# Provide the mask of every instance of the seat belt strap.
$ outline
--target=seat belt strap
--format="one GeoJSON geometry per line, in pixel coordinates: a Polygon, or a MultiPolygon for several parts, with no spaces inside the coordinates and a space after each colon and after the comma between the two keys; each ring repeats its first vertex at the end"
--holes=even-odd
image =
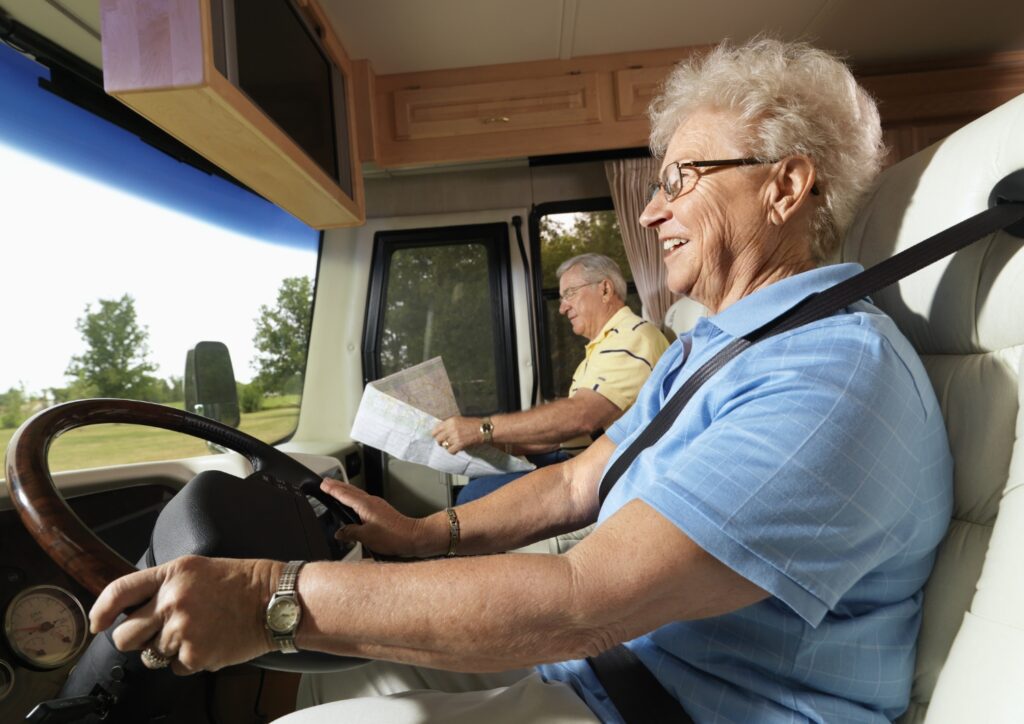
{"type": "Polygon", "coordinates": [[[594,657],[586,659],[618,711],[627,724],[693,724],[693,721],[683,709],[679,701],[670,694],[631,650],[624,645],[618,645],[594,657]]]}
{"type": "MultiPolygon", "coordinates": [[[[826,317],[924,267],[969,245],[979,239],[1024,220],[1024,202],[1008,202],[995,205],[822,292],[811,295],[750,334],[735,339],[692,374],[626,450],[609,468],[600,485],[599,501],[602,505],[613,486],[638,455],[661,438],[699,388],[732,359],[756,342],[826,317]]],[[[620,644],[594,657],[587,657],[588,663],[627,724],[673,722],[692,724],[692,720],[677,699],[667,692],[657,679],[625,645],[620,644]]]]}

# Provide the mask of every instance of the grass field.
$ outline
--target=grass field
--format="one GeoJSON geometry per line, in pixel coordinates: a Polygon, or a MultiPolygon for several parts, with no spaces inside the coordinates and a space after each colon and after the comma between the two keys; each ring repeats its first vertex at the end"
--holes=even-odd
{"type": "MultiPolygon", "coordinates": [[[[59,471],[147,461],[167,460],[208,454],[209,450],[204,442],[182,434],[147,427],[118,424],[104,424],[70,431],[56,440],[51,447],[49,454],[51,471],[59,471]]],[[[267,408],[258,412],[241,414],[240,430],[266,441],[277,441],[294,431],[299,412],[298,395],[267,398],[267,408]]],[[[0,429],[0,451],[4,451],[15,429],[0,429]]],[[[0,470],[0,478],[4,477],[4,471],[0,470]]],[[[180,409],[182,404],[171,405],[180,409]]]]}

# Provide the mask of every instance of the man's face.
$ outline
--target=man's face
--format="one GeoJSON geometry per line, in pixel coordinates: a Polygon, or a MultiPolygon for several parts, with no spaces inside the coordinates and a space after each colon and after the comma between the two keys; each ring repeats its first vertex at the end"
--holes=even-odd
{"type": "MultiPolygon", "coordinates": [[[[763,188],[770,166],[747,167],[715,167],[702,169],[694,189],[668,202],[663,191],[658,191],[641,214],[639,223],[656,230],[667,273],[667,287],[675,293],[687,295],[715,311],[729,289],[737,257],[744,247],[758,242],[767,216],[762,208],[763,188]]],[[[750,155],[738,140],[736,119],[731,113],[698,109],[675,132],[666,152],[663,168],[672,162],[740,158],[750,155]]]]}
{"type": "Polygon", "coordinates": [[[572,326],[573,332],[590,340],[597,336],[605,321],[606,306],[603,302],[603,295],[606,294],[607,281],[601,281],[596,283],[588,282],[581,273],[578,267],[572,267],[563,274],[559,281],[560,294],[563,298],[559,307],[559,312],[567,317],[572,326]]]}

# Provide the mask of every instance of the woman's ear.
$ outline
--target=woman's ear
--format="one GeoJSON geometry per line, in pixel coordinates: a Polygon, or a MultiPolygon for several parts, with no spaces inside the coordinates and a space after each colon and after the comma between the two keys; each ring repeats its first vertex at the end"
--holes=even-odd
{"type": "Polygon", "coordinates": [[[768,205],[769,219],[772,224],[779,226],[783,225],[808,203],[808,197],[818,195],[816,184],[816,172],[812,159],[801,154],[787,157],[778,162],[779,166],[778,173],[769,186],[768,205]]]}

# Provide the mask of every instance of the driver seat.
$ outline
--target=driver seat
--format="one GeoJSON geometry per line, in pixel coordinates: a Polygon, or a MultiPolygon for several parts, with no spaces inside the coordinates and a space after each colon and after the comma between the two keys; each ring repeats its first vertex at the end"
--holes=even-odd
{"type": "MultiPolygon", "coordinates": [[[[899,722],[1024,722],[1024,586],[1017,555],[1024,543],[1024,388],[1020,383],[1024,361],[1024,241],[1001,231],[900,281],[876,294],[873,301],[894,319],[922,357],[943,411],[955,464],[953,518],[926,589],[911,704],[899,722]]],[[[841,258],[870,266],[986,208],[993,186],[1008,173],[1024,168],[1024,94],[966,126],[944,140],[886,170],[844,241],[841,258]]]]}

